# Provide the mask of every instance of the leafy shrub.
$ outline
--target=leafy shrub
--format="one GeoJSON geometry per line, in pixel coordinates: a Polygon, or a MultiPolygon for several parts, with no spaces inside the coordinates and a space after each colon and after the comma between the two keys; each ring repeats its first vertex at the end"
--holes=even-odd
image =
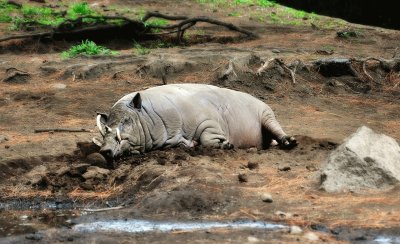
{"type": "Polygon", "coordinates": [[[79,55],[86,55],[90,56],[97,55],[116,55],[119,53],[115,51],[113,51],[105,47],[96,44],[92,41],[86,40],[79,45],[72,46],[68,51],[65,51],[61,54],[63,58],[73,58],[79,55]]]}

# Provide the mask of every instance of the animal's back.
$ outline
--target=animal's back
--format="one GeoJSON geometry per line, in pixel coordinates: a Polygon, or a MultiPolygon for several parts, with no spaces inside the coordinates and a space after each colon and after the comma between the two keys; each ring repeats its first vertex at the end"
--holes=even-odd
{"type": "MultiPolygon", "coordinates": [[[[199,134],[198,128],[201,123],[208,120],[214,120],[220,125],[228,140],[236,147],[249,147],[254,146],[261,147],[262,139],[260,116],[267,105],[259,100],[248,94],[232,90],[209,85],[193,84],[173,84],[148,89],[140,92],[143,102],[143,106],[153,110],[160,117],[164,119],[164,124],[168,127],[168,133],[167,137],[172,137],[174,133],[183,133],[185,137],[190,140],[198,140],[199,134]]],[[[136,94],[131,94],[132,97],[136,94]]]]}

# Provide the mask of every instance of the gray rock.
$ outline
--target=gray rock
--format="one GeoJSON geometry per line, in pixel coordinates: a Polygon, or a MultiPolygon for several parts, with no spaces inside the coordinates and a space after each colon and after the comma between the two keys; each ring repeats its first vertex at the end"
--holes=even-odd
{"type": "Polygon", "coordinates": [[[297,234],[301,234],[303,231],[301,227],[297,226],[290,226],[290,228],[289,233],[292,234],[296,235],[297,234]]]}
{"type": "Polygon", "coordinates": [[[60,168],[55,172],[57,176],[62,176],[70,171],[70,167],[68,166],[64,166],[60,168]]]}
{"type": "Polygon", "coordinates": [[[0,143],[2,143],[7,141],[10,139],[8,137],[4,135],[0,135],[0,143]]]}
{"type": "Polygon", "coordinates": [[[26,175],[27,180],[26,182],[27,184],[36,185],[40,184],[45,179],[48,172],[46,167],[43,165],[39,165],[34,168],[29,172],[26,175]]]}
{"type": "Polygon", "coordinates": [[[57,83],[53,85],[53,88],[57,90],[62,90],[66,88],[68,86],[65,84],[61,83],[57,83]]]}
{"type": "Polygon", "coordinates": [[[273,201],[272,195],[268,193],[264,193],[261,195],[261,199],[263,202],[272,203],[273,201]]]}
{"type": "Polygon", "coordinates": [[[89,166],[90,168],[90,164],[82,163],[80,164],[79,164],[71,166],[70,170],[70,174],[73,176],[78,176],[83,175],[87,170],[89,166]]]}
{"type": "Polygon", "coordinates": [[[318,235],[314,234],[316,233],[310,232],[308,232],[304,234],[304,238],[308,240],[313,242],[315,241],[319,241],[319,239],[318,235]]]}
{"type": "Polygon", "coordinates": [[[385,135],[376,133],[367,127],[363,126],[358,129],[358,131],[345,140],[345,142],[332,152],[324,164],[321,168],[321,188],[329,192],[340,192],[347,191],[360,192],[371,189],[386,189],[400,182],[400,147],[394,139],[385,135]]]}
{"type": "Polygon", "coordinates": [[[89,166],[91,167],[88,167],[86,172],[81,176],[86,179],[86,180],[95,178],[98,179],[102,179],[106,177],[110,172],[110,170],[94,166],[89,166]]]}

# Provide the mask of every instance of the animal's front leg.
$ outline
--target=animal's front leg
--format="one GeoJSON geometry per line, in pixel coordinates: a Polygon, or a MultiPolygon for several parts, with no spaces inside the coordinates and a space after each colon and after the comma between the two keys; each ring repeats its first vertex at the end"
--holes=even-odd
{"type": "Polygon", "coordinates": [[[216,128],[208,128],[203,131],[203,132],[200,137],[200,144],[206,147],[216,148],[227,149],[232,149],[233,145],[228,141],[226,137],[220,129],[216,128]]]}

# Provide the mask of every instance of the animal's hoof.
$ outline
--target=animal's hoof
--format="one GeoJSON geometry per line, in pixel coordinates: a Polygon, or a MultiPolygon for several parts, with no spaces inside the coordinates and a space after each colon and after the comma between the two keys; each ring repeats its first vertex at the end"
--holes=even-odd
{"type": "Polygon", "coordinates": [[[234,145],[230,143],[224,143],[226,144],[222,144],[222,149],[228,149],[229,150],[234,148],[234,145]]]}
{"type": "Polygon", "coordinates": [[[280,139],[280,147],[283,149],[291,149],[297,146],[298,144],[295,138],[294,137],[286,136],[285,136],[280,139]]]}

